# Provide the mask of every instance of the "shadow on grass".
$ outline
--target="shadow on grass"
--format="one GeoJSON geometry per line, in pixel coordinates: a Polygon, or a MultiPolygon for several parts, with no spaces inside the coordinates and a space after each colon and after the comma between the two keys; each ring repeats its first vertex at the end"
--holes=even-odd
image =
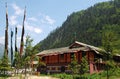
{"type": "Polygon", "coordinates": [[[11,75],[1,74],[0,75],[0,79],[3,78],[11,77],[11,75]]]}

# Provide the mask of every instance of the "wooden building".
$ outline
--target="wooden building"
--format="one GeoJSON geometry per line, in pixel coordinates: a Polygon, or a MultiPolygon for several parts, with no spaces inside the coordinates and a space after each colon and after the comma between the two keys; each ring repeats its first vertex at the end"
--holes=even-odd
{"type": "MultiPolygon", "coordinates": [[[[45,69],[46,68],[44,71],[51,73],[57,73],[64,72],[69,73],[71,72],[68,66],[71,62],[72,55],[75,54],[76,56],[76,60],[77,58],[78,63],[82,63],[81,62],[82,57],[86,56],[87,58],[87,60],[89,64],[89,70],[87,70],[91,73],[97,72],[103,69],[105,64],[104,63],[102,60],[103,55],[102,54],[101,52],[105,52],[103,50],[94,46],[89,45],[76,41],[74,43],[67,47],[57,48],[53,49],[45,50],[37,54],[38,57],[39,55],[42,59],[40,61],[44,62],[46,65],[45,69]]],[[[40,70],[41,72],[43,71],[41,70],[40,70]]]]}

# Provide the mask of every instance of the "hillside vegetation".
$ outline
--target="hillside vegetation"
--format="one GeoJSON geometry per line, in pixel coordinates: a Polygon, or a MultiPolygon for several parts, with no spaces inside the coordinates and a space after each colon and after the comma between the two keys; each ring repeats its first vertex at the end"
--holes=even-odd
{"type": "Polygon", "coordinates": [[[44,50],[45,49],[56,48],[61,47],[68,46],[76,40],[84,43],[100,47],[104,47],[102,45],[102,37],[103,31],[108,30],[109,30],[114,33],[115,39],[116,40],[112,41],[112,45],[115,53],[119,53],[120,51],[120,0],[116,0],[114,1],[104,2],[96,4],[95,5],[88,8],[88,9],[77,12],[73,12],[70,16],[68,16],[66,21],[61,26],[57,28],[48,35],[48,37],[38,43],[35,47],[36,48],[40,51],[44,50]]]}

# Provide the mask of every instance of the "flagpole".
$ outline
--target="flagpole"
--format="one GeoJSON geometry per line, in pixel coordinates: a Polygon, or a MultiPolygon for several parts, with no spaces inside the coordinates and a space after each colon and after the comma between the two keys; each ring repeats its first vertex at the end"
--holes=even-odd
{"type": "Polygon", "coordinates": [[[15,53],[17,53],[18,52],[17,47],[17,27],[15,27],[15,53]]]}
{"type": "Polygon", "coordinates": [[[24,45],[24,25],[26,13],[26,7],[25,7],[23,20],[23,25],[21,38],[20,51],[20,56],[22,56],[24,45]]]}
{"type": "Polygon", "coordinates": [[[13,32],[11,28],[11,66],[12,68],[13,60],[13,45],[12,47],[13,42],[12,44],[13,32]]]}
{"type": "Polygon", "coordinates": [[[6,22],[5,35],[5,47],[4,54],[7,55],[8,55],[8,13],[7,6],[7,2],[6,4],[6,22]]]}

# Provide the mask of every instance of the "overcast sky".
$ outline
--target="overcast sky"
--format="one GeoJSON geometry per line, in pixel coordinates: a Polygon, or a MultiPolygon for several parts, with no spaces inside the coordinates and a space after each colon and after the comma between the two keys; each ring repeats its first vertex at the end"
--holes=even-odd
{"type": "MultiPolygon", "coordinates": [[[[9,28],[9,36],[10,36],[10,32],[11,30],[15,31],[15,26],[19,27],[18,28],[18,36],[17,34],[18,40],[18,46],[19,48],[20,39],[22,28],[22,24],[24,12],[25,5],[26,7],[26,12],[25,29],[25,37],[27,34],[30,35],[33,40],[34,40],[33,45],[37,44],[39,42],[45,38],[50,32],[56,28],[61,26],[62,24],[67,18],[71,13],[86,9],[91,6],[99,2],[110,1],[108,0],[0,0],[0,43],[4,44],[4,34],[6,20],[5,19],[6,8],[5,7],[5,2],[7,2],[8,6],[8,10],[9,28]]],[[[9,45],[10,47],[10,42],[9,45]]],[[[10,37],[8,38],[10,39],[10,37]]]]}

